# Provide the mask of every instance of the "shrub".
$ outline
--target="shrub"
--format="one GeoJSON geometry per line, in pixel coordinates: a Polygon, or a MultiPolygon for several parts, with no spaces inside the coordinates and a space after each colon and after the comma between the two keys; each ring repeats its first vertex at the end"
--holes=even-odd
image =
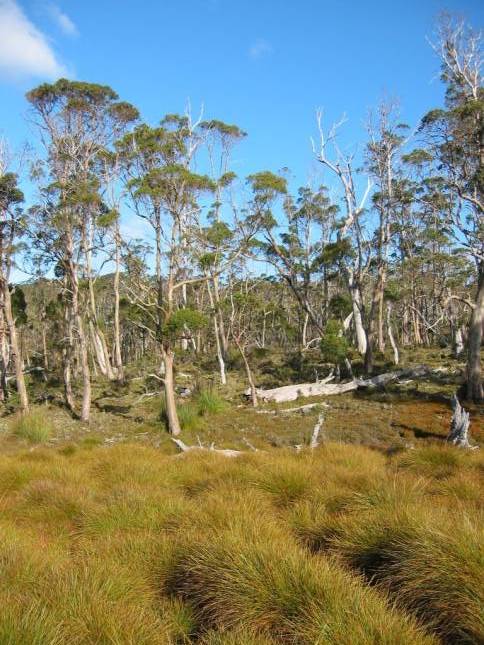
{"type": "Polygon", "coordinates": [[[35,408],[26,414],[17,416],[12,425],[12,434],[33,444],[37,444],[42,443],[48,440],[52,433],[53,428],[46,414],[42,409],[35,408]]]}
{"type": "Polygon", "coordinates": [[[323,360],[338,365],[343,363],[348,354],[349,346],[347,339],[341,334],[341,326],[336,320],[329,320],[326,326],[323,337],[320,342],[320,349],[323,360]]]}

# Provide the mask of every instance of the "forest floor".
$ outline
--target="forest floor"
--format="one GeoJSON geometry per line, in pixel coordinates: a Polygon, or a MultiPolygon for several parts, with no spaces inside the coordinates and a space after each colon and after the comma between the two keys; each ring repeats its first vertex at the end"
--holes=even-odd
{"type": "MultiPolygon", "coordinates": [[[[192,389],[192,396],[179,399],[180,409],[193,408],[197,390],[213,391],[223,403],[216,412],[191,413],[183,433],[185,443],[215,444],[219,448],[247,449],[247,441],[258,448],[303,445],[308,443],[318,415],[324,414],[323,432],[326,441],[361,444],[380,449],[394,449],[411,448],[418,444],[445,440],[449,430],[451,414],[450,397],[459,389],[465,365],[453,359],[447,350],[434,349],[408,352],[402,363],[404,368],[423,364],[439,369],[439,373],[431,378],[415,379],[400,385],[392,384],[382,389],[331,396],[306,398],[284,404],[265,404],[255,411],[243,395],[247,385],[239,368],[229,372],[228,386],[223,389],[217,386],[215,376],[208,377],[202,366],[181,359],[178,368],[178,385],[192,389]],[[318,407],[289,414],[284,413],[286,409],[301,406],[309,403],[320,403],[318,407]]],[[[93,386],[92,418],[89,425],[79,423],[61,406],[61,388],[40,382],[33,385],[36,398],[49,421],[50,431],[44,445],[59,448],[78,444],[90,446],[133,442],[158,448],[169,454],[178,451],[168,436],[162,417],[162,398],[156,379],[136,377],[134,370],[124,385],[97,380],[93,386]]],[[[282,356],[264,356],[254,363],[258,386],[269,387],[314,380],[315,365],[309,360],[304,367],[285,364],[282,356]]],[[[0,419],[0,452],[14,451],[29,443],[10,431],[17,418],[8,408],[0,419]]],[[[484,407],[465,404],[471,415],[471,437],[478,443],[484,440],[484,407]]],[[[391,364],[380,362],[376,372],[391,371],[395,369],[391,364]]]]}

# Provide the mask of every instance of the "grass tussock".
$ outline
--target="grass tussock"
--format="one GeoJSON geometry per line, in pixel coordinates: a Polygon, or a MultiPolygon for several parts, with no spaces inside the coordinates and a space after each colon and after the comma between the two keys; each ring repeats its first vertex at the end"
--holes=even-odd
{"type": "Polygon", "coordinates": [[[18,416],[11,425],[11,432],[16,436],[32,444],[38,444],[46,442],[50,437],[52,433],[52,426],[49,420],[47,413],[40,408],[34,408],[30,412],[18,416]]]}
{"type": "Polygon", "coordinates": [[[79,444],[72,452],[39,447],[0,457],[0,577],[0,644],[114,643],[227,645],[320,644],[337,645],[475,643],[484,640],[482,582],[484,567],[482,548],[481,481],[483,457],[451,449],[420,448],[391,458],[362,447],[328,444],[315,451],[279,451],[250,453],[234,460],[203,453],[169,457],[154,449],[124,444],[107,449],[79,444]]]}

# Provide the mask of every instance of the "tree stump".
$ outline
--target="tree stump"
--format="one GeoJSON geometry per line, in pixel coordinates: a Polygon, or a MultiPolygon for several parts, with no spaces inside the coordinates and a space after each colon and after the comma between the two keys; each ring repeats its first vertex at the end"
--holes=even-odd
{"type": "Polygon", "coordinates": [[[469,437],[470,415],[461,405],[456,395],[454,394],[451,399],[451,403],[453,411],[450,430],[447,440],[449,442],[456,446],[473,450],[478,448],[478,446],[472,446],[469,442],[469,437]]]}

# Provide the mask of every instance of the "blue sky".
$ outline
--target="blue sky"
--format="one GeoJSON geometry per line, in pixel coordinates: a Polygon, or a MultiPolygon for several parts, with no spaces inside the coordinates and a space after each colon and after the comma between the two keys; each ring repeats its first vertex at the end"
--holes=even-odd
{"type": "Polygon", "coordinates": [[[363,141],[367,111],[384,96],[400,98],[402,120],[414,126],[424,112],[442,102],[442,92],[436,59],[425,38],[431,36],[436,15],[443,10],[460,13],[476,27],[483,26],[484,4],[479,0],[368,0],[364,1],[292,0],[187,0],[183,3],[172,0],[58,0],[0,0],[0,129],[15,145],[32,136],[25,120],[25,91],[41,82],[63,74],[79,79],[109,84],[125,99],[134,103],[147,121],[155,123],[167,112],[183,111],[189,98],[195,112],[203,101],[206,116],[236,123],[250,134],[236,155],[237,171],[242,176],[259,169],[289,167],[299,183],[305,183],[314,166],[308,139],[315,129],[315,108],[324,107],[328,122],[346,112],[348,119],[343,132],[348,142],[363,141]]]}

